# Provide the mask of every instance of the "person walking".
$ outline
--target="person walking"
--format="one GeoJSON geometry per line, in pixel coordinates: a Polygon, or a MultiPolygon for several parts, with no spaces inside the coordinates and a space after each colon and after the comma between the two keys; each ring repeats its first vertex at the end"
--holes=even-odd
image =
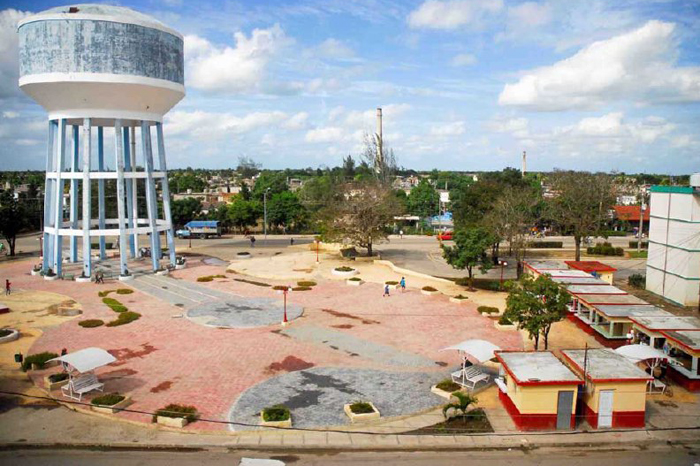
{"type": "Polygon", "coordinates": [[[402,293],[405,292],[406,286],[406,282],[405,277],[402,277],[400,281],[400,285],[402,293]]]}
{"type": "Polygon", "coordinates": [[[6,295],[10,295],[11,293],[11,283],[8,278],[7,280],[6,278],[5,289],[5,293],[6,295]]]}
{"type": "Polygon", "coordinates": [[[254,236],[250,236],[250,240],[251,248],[254,248],[256,239],[255,238],[254,236]]]}
{"type": "Polygon", "coordinates": [[[381,297],[390,297],[389,285],[387,284],[385,284],[383,296],[381,297]]]}

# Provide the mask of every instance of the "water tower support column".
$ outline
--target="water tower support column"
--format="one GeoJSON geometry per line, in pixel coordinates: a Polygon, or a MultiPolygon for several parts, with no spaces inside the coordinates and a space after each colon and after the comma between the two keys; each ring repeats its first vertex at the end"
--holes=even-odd
{"type": "MultiPolygon", "coordinates": [[[[132,217],[134,222],[134,226],[138,229],[138,195],[137,197],[138,189],[137,177],[130,180],[132,185],[132,217]]],[[[136,139],[135,126],[131,126],[129,129],[130,133],[130,137],[131,149],[130,153],[132,170],[136,172],[136,139]]],[[[135,252],[139,250],[139,242],[138,233],[134,233],[133,238],[134,248],[135,252]]]]}
{"type": "MultiPolygon", "coordinates": [[[[70,183],[70,229],[78,230],[78,178],[72,178],[70,183]]],[[[72,141],[73,147],[71,161],[71,172],[76,173],[79,167],[79,125],[72,125],[72,141]]],[[[77,262],[78,258],[78,238],[74,235],[70,235],[70,262],[73,263],[77,262]]]]}
{"type": "MultiPolygon", "coordinates": [[[[98,223],[99,229],[103,230],[106,228],[105,217],[105,180],[102,178],[98,178],[98,223]]],[[[97,134],[98,152],[98,172],[105,172],[104,159],[104,134],[103,127],[99,125],[97,134]]],[[[102,234],[99,238],[99,254],[100,260],[106,260],[106,238],[102,234]]]]}
{"type": "Polygon", "coordinates": [[[159,234],[157,230],[157,204],[155,187],[153,175],[153,163],[152,144],[149,123],[146,121],[141,121],[141,131],[146,173],[146,195],[148,219],[151,237],[151,253],[153,269],[155,272],[160,266],[159,262],[161,255],[159,240],[159,234]]]}
{"type": "MultiPolygon", "coordinates": [[[[53,165],[55,161],[55,153],[56,121],[49,119],[48,130],[48,145],[46,167],[46,176],[44,196],[44,228],[50,226],[52,221],[51,208],[53,200],[53,179],[49,178],[48,173],[53,171],[53,165]]],[[[51,265],[52,249],[52,238],[49,233],[43,232],[43,250],[42,269],[45,273],[51,265]]]]}
{"type": "Polygon", "coordinates": [[[124,152],[122,143],[123,141],[121,134],[122,123],[120,119],[115,119],[115,155],[117,170],[117,201],[118,213],[120,257],[120,274],[125,276],[127,269],[127,243],[125,215],[124,188],[124,160],[123,156],[124,152]]]}
{"type": "Polygon", "coordinates": [[[63,225],[63,200],[64,182],[62,178],[62,172],[65,166],[66,144],[66,131],[67,123],[66,119],[61,119],[59,124],[58,147],[56,152],[55,169],[56,176],[54,186],[54,207],[52,211],[54,215],[54,220],[53,225],[55,229],[54,237],[53,262],[54,272],[60,276],[62,272],[62,238],[60,231],[63,225]]]}
{"type": "Polygon", "coordinates": [[[92,149],[91,142],[91,118],[85,118],[83,124],[83,141],[84,145],[83,149],[82,186],[82,218],[83,240],[82,248],[83,262],[83,274],[87,277],[91,277],[91,239],[90,235],[91,221],[91,192],[90,169],[92,149]]]}
{"type": "Polygon", "coordinates": [[[167,169],[163,130],[161,123],[156,123],[156,131],[158,148],[159,162],[159,169],[164,173],[164,177],[162,179],[162,191],[165,223],[171,227],[166,232],[166,236],[168,247],[170,263],[174,266],[176,262],[176,254],[174,240],[174,236],[170,206],[169,186],[169,182],[167,174],[167,169]]]}
{"type": "MultiPolygon", "coordinates": [[[[126,215],[128,228],[133,230],[135,220],[132,213],[133,211],[133,207],[132,186],[131,179],[125,180],[126,186],[126,196],[127,206],[126,215]]],[[[129,127],[123,127],[124,153],[124,157],[125,171],[130,173],[133,171],[131,162],[129,136],[129,127]]],[[[129,236],[129,258],[135,258],[134,235],[132,232],[129,236]]]]}

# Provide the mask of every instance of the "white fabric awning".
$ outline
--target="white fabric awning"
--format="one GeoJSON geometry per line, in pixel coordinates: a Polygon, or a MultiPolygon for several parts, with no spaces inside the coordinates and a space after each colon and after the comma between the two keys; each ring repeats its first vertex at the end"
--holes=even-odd
{"type": "Polygon", "coordinates": [[[634,344],[622,346],[614,350],[615,352],[634,362],[637,362],[650,359],[668,359],[667,355],[661,351],[648,345],[640,344],[634,344]]]}
{"type": "Polygon", "coordinates": [[[486,340],[475,339],[471,339],[442,349],[439,351],[456,350],[462,352],[479,362],[487,361],[495,357],[495,352],[501,349],[500,347],[486,340]]]}
{"type": "Polygon", "coordinates": [[[116,358],[102,348],[90,347],[52,359],[52,361],[60,361],[68,364],[79,372],[84,373],[109,364],[117,360],[116,358]]]}

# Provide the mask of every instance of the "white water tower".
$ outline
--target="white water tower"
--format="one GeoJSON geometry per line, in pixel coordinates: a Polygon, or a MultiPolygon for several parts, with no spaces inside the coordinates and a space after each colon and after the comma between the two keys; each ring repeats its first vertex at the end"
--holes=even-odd
{"type": "Polygon", "coordinates": [[[127,8],[105,5],[79,4],[50,9],[27,18],[19,23],[20,88],[48,111],[48,142],[44,215],[44,272],[51,268],[61,276],[63,256],[63,236],[69,239],[69,261],[78,262],[78,238],[82,238],[83,275],[91,276],[91,238],[99,238],[99,257],[105,260],[105,236],[118,236],[120,248],[120,273],[127,279],[127,255],[133,259],[139,251],[138,234],[150,234],[153,270],[159,269],[161,256],[160,233],[166,232],[170,263],[175,264],[175,254],[162,123],[163,116],[184,97],[183,39],[179,33],[150,17],[127,8]],[[107,218],[105,210],[105,184],[107,180],[116,180],[117,217],[107,218]],[[115,140],[113,154],[105,154],[105,132],[115,140]],[[98,211],[93,219],[92,198],[93,183],[97,184],[98,211]],[[70,184],[68,215],[64,214],[64,186],[70,184]],[[163,208],[159,207],[156,187],[160,183],[163,208]],[[139,193],[147,199],[145,209],[139,209],[139,193]],[[104,157],[114,157],[106,160],[114,169],[108,169],[104,157]]]}

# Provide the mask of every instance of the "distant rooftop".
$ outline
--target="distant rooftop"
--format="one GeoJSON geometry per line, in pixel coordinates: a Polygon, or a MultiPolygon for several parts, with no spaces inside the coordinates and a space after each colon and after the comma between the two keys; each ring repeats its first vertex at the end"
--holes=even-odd
{"type": "Polygon", "coordinates": [[[571,285],[566,288],[572,293],[575,294],[598,294],[619,295],[623,295],[628,293],[618,288],[611,285],[571,285]]]}
{"type": "Polygon", "coordinates": [[[589,275],[588,277],[552,277],[552,281],[562,284],[567,285],[609,285],[609,283],[601,279],[593,277],[589,275]]]}
{"type": "MultiPolygon", "coordinates": [[[[592,293],[587,293],[581,297],[581,300],[590,305],[602,304],[613,305],[649,305],[648,303],[635,296],[627,294],[592,293]]],[[[600,288],[604,288],[601,285],[600,288]]]]}
{"type": "Polygon", "coordinates": [[[581,382],[580,378],[550,352],[496,352],[497,359],[501,361],[505,370],[513,377],[515,382],[521,385],[526,384],[569,383],[575,384],[581,382]]]}
{"type": "Polygon", "coordinates": [[[596,304],[594,307],[601,313],[608,317],[615,317],[648,316],[652,316],[664,311],[652,305],[614,305],[596,304]]]}
{"type": "Polygon", "coordinates": [[[663,331],[662,334],[666,336],[670,339],[681,344],[681,345],[694,351],[700,351],[700,331],[686,330],[681,331],[663,331]]]}
{"type": "Polygon", "coordinates": [[[618,270],[606,264],[596,261],[565,261],[566,264],[573,269],[574,269],[590,273],[593,272],[614,272],[618,270]]]}
{"type": "Polygon", "coordinates": [[[644,371],[631,362],[623,356],[608,348],[597,348],[599,349],[579,350],[561,350],[564,357],[578,370],[582,372],[585,364],[586,378],[593,381],[642,380],[649,380],[650,376],[644,371]]]}
{"type": "Polygon", "coordinates": [[[630,319],[634,322],[647,329],[652,331],[671,330],[700,330],[700,318],[695,316],[676,316],[666,311],[661,311],[653,316],[635,315],[630,316],[630,319]]]}
{"type": "Polygon", "coordinates": [[[525,264],[538,271],[543,270],[567,270],[568,268],[563,261],[549,260],[543,261],[527,261],[525,264]]]}

